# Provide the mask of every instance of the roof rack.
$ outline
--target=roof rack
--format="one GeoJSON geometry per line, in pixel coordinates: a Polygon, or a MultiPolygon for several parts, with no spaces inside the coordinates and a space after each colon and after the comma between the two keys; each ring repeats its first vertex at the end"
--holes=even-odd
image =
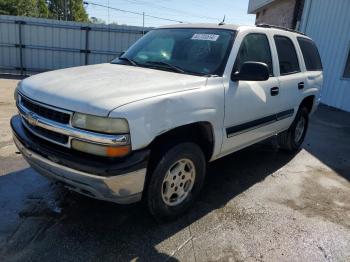
{"type": "Polygon", "coordinates": [[[306,34],[295,30],[280,26],[273,25],[262,23],[256,25],[257,27],[270,28],[274,28],[286,31],[297,33],[303,35],[304,35],[306,34]]]}

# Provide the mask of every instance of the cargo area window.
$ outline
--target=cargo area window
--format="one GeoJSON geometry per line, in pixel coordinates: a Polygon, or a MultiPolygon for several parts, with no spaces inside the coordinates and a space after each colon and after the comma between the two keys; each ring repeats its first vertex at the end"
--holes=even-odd
{"type": "Polygon", "coordinates": [[[280,71],[280,75],[285,75],[292,74],[300,72],[300,68],[296,50],[293,43],[290,38],[283,36],[274,36],[274,38],[277,50],[279,61],[280,71]]]}
{"type": "Polygon", "coordinates": [[[298,37],[297,39],[303,55],[307,71],[322,71],[322,65],[320,56],[317,48],[314,42],[308,39],[302,37],[298,37]]]}

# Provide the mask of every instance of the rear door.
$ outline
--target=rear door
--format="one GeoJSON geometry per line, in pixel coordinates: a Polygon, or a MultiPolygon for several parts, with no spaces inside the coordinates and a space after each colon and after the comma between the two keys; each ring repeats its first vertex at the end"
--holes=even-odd
{"type": "Polygon", "coordinates": [[[293,120],[293,116],[296,112],[299,106],[302,91],[305,87],[305,72],[302,71],[300,60],[300,53],[298,56],[297,47],[296,49],[297,43],[295,38],[284,35],[275,34],[273,37],[277,53],[279,74],[278,78],[279,82],[280,90],[280,107],[283,112],[288,112],[285,117],[290,121],[284,121],[284,125],[283,129],[287,129],[290,125],[293,120]]]}
{"type": "MultiPolygon", "coordinates": [[[[303,93],[303,97],[310,95],[319,95],[319,91],[321,90],[323,82],[323,69],[320,55],[317,48],[315,44],[312,40],[305,37],[299,36],[297,39],[303,58],[305,66],[306,72],[306,78],[305,87],[302,91],[303,93]]],[[[315,101],[319,101],[316,98],[315,101]]]]}

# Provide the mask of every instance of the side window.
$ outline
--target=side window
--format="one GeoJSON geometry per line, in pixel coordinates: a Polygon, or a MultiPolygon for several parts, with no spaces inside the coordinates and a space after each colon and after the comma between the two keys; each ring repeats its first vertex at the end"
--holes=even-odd
{"type": "Polygon", "coordinates": [[[288,37],[282,36],[274,36],[274,38],[277,50],[279,60],[280,72],[281,75],[291,74],[300,72],[300,68],[296,51],[293,42],[288,37]]]}
{"type": "Polygon", "coordinates": [[[234,71],[239,71],[241,66],[245,62],[251,61],[256,62],[262,62],[267,64],[270,72],[270,76],[272,76],[273,72],[272,59],[270,47],[267,36],[264,34],[257,33],[253,33],[246,36],[243,40],[240,47],[235,63],[234,67],[234,71]]]}
{"type": "Polygon", "coordinates": [[[313,41],[310,40],[305,38],[299,37],[298,38],[298,42],[302,52],[307,70],[310,71],[321,71],[322,69],[322,65],[320,56],[317,48],[313,41]]]}
{"type": "Polygon", "coordinates": [[[346,64],[343,75],[344,78],[350,78],[350,49],[348,55],[347,59],[346,64]]]}

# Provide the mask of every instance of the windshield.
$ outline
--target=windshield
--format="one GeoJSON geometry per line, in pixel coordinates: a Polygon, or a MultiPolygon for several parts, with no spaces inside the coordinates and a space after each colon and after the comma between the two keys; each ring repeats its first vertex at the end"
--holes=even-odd
{"type": "Polygon", "coordinates": [[[136,66],[140,66],[172,71],[180,73],[203,75],[222,75],[231,49],[235,32],[230,30],[218,29],[203,29],[177,28],[175,29],[157,29],[149,32],[132,46],[119,58],[112,61],[112,63],[125,64],[136,66]]]}

